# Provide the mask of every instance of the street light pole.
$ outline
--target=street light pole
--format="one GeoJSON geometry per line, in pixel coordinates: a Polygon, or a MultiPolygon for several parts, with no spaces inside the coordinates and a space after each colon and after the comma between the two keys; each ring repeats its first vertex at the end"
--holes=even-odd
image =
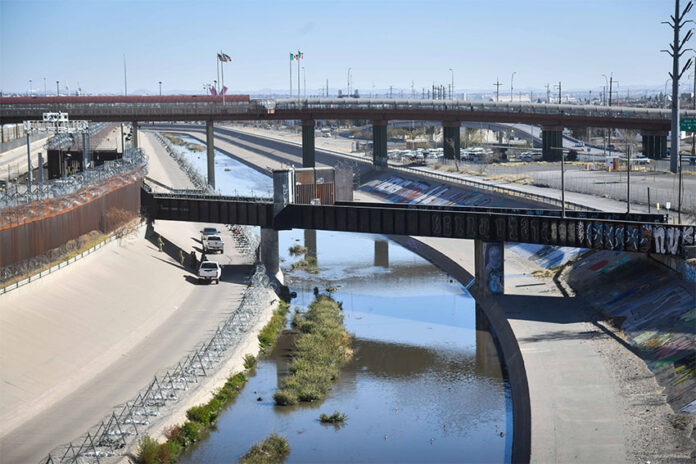
{"type": "Polygon", "coordinates": [[[59,82],[57,79],[56,83],[56,87],[57,91],[56,96],[60,96],[59,91],[59,82]]]}
{"type": "Polygon", "coordinates": [[[349,67],[348,69],[347,76],[347,90],[348,98],[350,95],[351,73],[351,69],[353,69],[349,67]]]}
{"type": "Polygon", "coordinates": [[[513,80],[516,73],[517,72],[513,72],[511,76],[511,82],[510,86],[511,90],[510,102],[513,102],[513,80]]]}
{"type": "Polygon", "coordinates": [[[627,143],[627,199],[627,214],[630,213],[630,209],[631,205],[630,201],[630,185],[631,163],[631,147],[629,143],[627,143]]]}
{"type": "MultiPolygon", "coordinates": [[[[455,100],[454,95],[454,72],[453,68],[449,68],[449,69],[451,73],[451,88],[450,93],[451,99],[455,100]]],[[[413,82],[412,84],[412,93],[413,91],[413,82]]]]}
{"type": "Polygon", "coordinates": [[[551,147],[550,150],[559,150],[561,153],[561,187],[562,193],[561,191],[562,213],[562,218],[565,218],[566,214],[565,205],[565,197],[564,174],[564,161],[565,155],[564,151],[567,150],[562,147],[551,147]]]}
{"type": "Polygon", "coordinates": [[[162,81],[157,82],[159,83],[159,96],[162,96],[162,81]]]}

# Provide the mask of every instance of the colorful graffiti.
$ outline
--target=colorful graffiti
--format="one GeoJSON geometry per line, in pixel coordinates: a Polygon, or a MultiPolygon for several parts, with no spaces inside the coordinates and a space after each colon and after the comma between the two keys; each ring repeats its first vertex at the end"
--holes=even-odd
{"type": "Polygon", "coordinates": [[[504,249],[502,243],[495,243],[483,242],[484,268],[484,280],[490,292],[494,294],[500,294],[504,293],[504,274],[503,263],[504,249]]]}
{"type": "MultiPolygon", "coordinates": [[[[582,261],[572,264],[568,276],[571,286],[607,317],[620,322],[621,330],[666,390],[669,402],[677,409],[688,408],[696,398],[696,297],[693,291],[693,284],[681,279],[678,273],[652,261],[645,255],[619,252],[598,251],[585,256],[582,261]]],[[[669,244],[668,232],[664,233],[665,242],[669,244]]]]}

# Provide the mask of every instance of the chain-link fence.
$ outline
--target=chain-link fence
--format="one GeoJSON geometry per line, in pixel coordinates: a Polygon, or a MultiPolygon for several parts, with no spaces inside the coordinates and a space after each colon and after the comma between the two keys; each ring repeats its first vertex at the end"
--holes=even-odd
{"type": "MultiPolygon", "coordinates": [[[[203,377],[210,376],[218,371],[232,350],[237,348],[244,334],[253,326],[260,311],[271,304],[275,294],[272,292],[270,280],[263,265],[257,264],[238,308],[234,310],[224,323],[218,326],[211,338],[198,346],[174,366],[159,374],[130,401],[116,407],[100,423],[76,440],[53,450],[41,463],[66,463],[77,464],[100,463],[102,458],[124,454],[127,448],[145,434],[155,417],[164,416],[172,412],[177,402],[190,390],[194,390],[203,377]]],[[[245,253],[256,254],[251,248],[244,248],[245,253]]]]}

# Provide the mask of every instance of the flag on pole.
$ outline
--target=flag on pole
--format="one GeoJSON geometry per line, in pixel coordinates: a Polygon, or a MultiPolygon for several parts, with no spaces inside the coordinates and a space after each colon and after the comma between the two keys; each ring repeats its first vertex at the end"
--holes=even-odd
{"type": "Polygon", "coordinates": [[[295,54],[291,52],[290,53],[290,60],[293,61],[298,61],[302,59],[303,59],[303,54],[302,52],[298,50],[299,51],[295,54]]]}
{"type": "Polygon", "coordinates": [[[220,92],[221,95],[226,95],[227,91],[228,91],[228,87],[227,86],[223,86],[223,87],[220,92]]]}
{"type": "Polygon", "coordinates": [[[210,90],[211,95],[215,95],[214,96],[218,95],[217,91],[214,86],[211,85],[209,89],[210,89],[210,90]]]}
{"type": "Polygon", "coordinates": [[[221,52],[217,54],[218,60],[222,62],[229,62],[231,61],[231,57],[228,55],[224,53],[221,52]]]}

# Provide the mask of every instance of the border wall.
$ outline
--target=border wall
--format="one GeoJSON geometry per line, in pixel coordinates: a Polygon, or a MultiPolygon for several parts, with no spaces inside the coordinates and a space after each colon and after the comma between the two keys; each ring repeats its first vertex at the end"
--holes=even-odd
{"type": "Polygon", "coordinates": [[[0,212],[0,267],[8,266],[42,254],[82,235],[94,230],[108,231],[110,227],[107,212],[113,209],[120,209],[139,214],[141,202],[140,190],[142,183],[142,172],[134,171],[109,178],[97,185],[89,186],[59,199],[44,200],[24,206],[12,208],[0,212]]]}

